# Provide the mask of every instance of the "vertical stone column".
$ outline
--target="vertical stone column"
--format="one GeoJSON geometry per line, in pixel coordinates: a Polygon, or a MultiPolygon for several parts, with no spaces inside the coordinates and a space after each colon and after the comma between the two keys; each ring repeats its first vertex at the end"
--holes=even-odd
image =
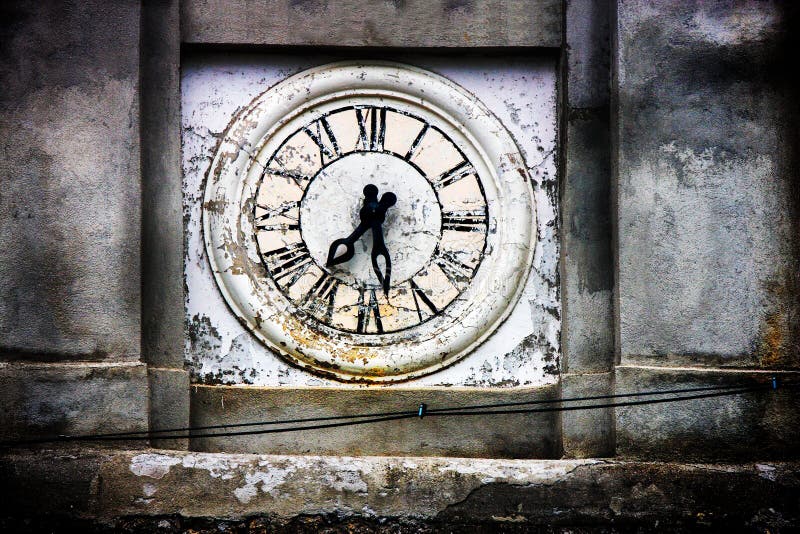
{"type": "MultiPolygon", "coordinates": [[[[800,363],[798,256],[797,106],[787,40],[797,34],[796,9],[784,3],[735,1],[703,2],[621,0],[617,2],[615,69],[618,257],[617,342],[619,362],[616,372],[617,391],[679,388],[765,381],[770,375],[794,374],[800,363]]],[[[719,458],[757,455],[765,457],[786,455],[798,443],[798,409],[791,392],[775,392],[616,410],[617,446],[620,454],[650,457],[719,458]]]]}
{"type": "MultiPolygon", "coordinates": [[[[610,193],[609,78],[609,22],[610,6],[606,0],[567,0],[565,15],[565,40],[562,79],[564,84],[561,126],[562,130],[562,214],[563,248],[561,263],[563,310],[562,396],[566,398],[608,394],[612,388],[614,355],[612,291],[614,279],[613,270],[610,193]]],[[[564,454],[569,458],[613,455],[613,417],[611,409],[562,412],[562,439],[564,454]]]]}
{"type": "MultiPolygon", "coordinates": [[[[189,422],[189,377],[183,366],[184,321],[183,268],[183,232],[180,151],[180,17],[178,0],[145,0],[142,5],[142,87],[141,92],[142,154],[142,350],[148,365],[150,392],[150,428],[154,430],[187,427],[189,422]]],[[[189,440],[154,440],[153,445],[166,448],[186,448],[189,440]]]]}
{"type": "Polygon", "coordinates": [[[145,365],[141,362],[140,279],[139,29],[140,9],[138,1],[83,0],[52,2],[5,2],[3,12],[0,70],[0,136],[2,140],[0,204],[0,400],[0,434],[4,439],[46,435],[142,430],[147,424],[147,382],[145,365]]]}

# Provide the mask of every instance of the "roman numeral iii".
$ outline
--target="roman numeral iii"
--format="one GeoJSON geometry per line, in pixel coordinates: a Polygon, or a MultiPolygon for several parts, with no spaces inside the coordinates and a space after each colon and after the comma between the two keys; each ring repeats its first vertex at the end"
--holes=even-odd
{"type": "Polygon", "coordinates": [[[475,210],[464,210],[442,211],[442,230],[447,230],[467,232],[476,232],[485,231],[485,228],[488,223],[488,217],[486,208],[475,210]]]}

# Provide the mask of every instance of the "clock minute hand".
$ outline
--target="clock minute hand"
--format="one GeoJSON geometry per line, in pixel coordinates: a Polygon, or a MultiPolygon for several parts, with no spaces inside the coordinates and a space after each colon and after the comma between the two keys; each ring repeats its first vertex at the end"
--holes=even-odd
{"type": "Polygon", "coordinates": [[[391,276],[391,260],[388,251],[386,247],[383,233],[382,224],[385,219],[385,214],[387,209],[396,203],[396,194],[388,192],[381,197],[371,228],[373,236],[373,244],[371,254],[372,263],[374,271],[383,289],[384,294],[388,296],[391,276]],[[379,257],[383,257],[385,265],[385,274],[381,272],[378,260],[379,257]]]}

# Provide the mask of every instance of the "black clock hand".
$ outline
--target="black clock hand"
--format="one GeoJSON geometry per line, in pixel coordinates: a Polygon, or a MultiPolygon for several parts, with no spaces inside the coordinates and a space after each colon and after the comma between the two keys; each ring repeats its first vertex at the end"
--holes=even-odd
{"type": "Polygon", "coordinates": [[[351,260],[355,253],[354,243],[370,228],[370,225],[362,221],[348,237],[334,240],[330,246],[328,257],[326,263],[326,267],[330,267],[351,260]],[[339,256],[335,256],[338,249],[341,245],[345,246],[345,252],[339,256]]]}
{"type": "Polygon", "coordinates": [[[364,203],[360,212],[360,223],[356,228],[348,237],[335,240],[330,246],[328,257],[326,263],[326,267],[330,267],[351,260],[355,253],[354,244],[371,226],[375,211],[379,204],[377,200],[378,188],[370,183],[363,190],[365,198],[364,203]],[[340,246],[345,246],[345,252],[337,257],[336,252],[340,246]]]}
{"type": "Polygon", "coordinates": [[[372,263],[374,271],[387,297],[390,285],[391,273],[391,262],[389,254],[385,244],[382,226],[385,216],[386,210],[396,203],[396,195],[388,191],[381,198],[371,228],[373,236],[373,244],[371,254],[372,263]],[[382,273],[378,262],[378,257],[383,257],[385,264],[385,274],[382,273]]]}

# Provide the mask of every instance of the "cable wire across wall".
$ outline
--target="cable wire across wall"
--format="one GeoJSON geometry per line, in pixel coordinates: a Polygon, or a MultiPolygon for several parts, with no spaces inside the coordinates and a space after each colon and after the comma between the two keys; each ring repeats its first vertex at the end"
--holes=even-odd
{"type": "Polygon", "coordinates": [[[0,442],[0,446],[8,447],[59,442],[113,441],[134,441],[162,439],[220,438],[225,437],[268,434],[326,429],[408,419],[432,417],[481,416],[561,412],[626,407],[712,398],[781,389],[793,389],[799,387],[800,383],[780,383],[776,377],[771,377],[769,383],[756,385],[750,384],[727,385],[575,397],[435,408],[431,408],[423,401],[413,410],[356,414],[199,426],[191,426],[166,429],[78,435],[64,435],[0,442]],[[616,399],[637,399],[618,402],[602,402],[616,399]],[[276,427],[280,428],[258,428],[256,427],[276,427]],[[571,404],[587,402],[591,404],[571,404]],[[222,432],[207,432],[221,430],[222,432]]]}

